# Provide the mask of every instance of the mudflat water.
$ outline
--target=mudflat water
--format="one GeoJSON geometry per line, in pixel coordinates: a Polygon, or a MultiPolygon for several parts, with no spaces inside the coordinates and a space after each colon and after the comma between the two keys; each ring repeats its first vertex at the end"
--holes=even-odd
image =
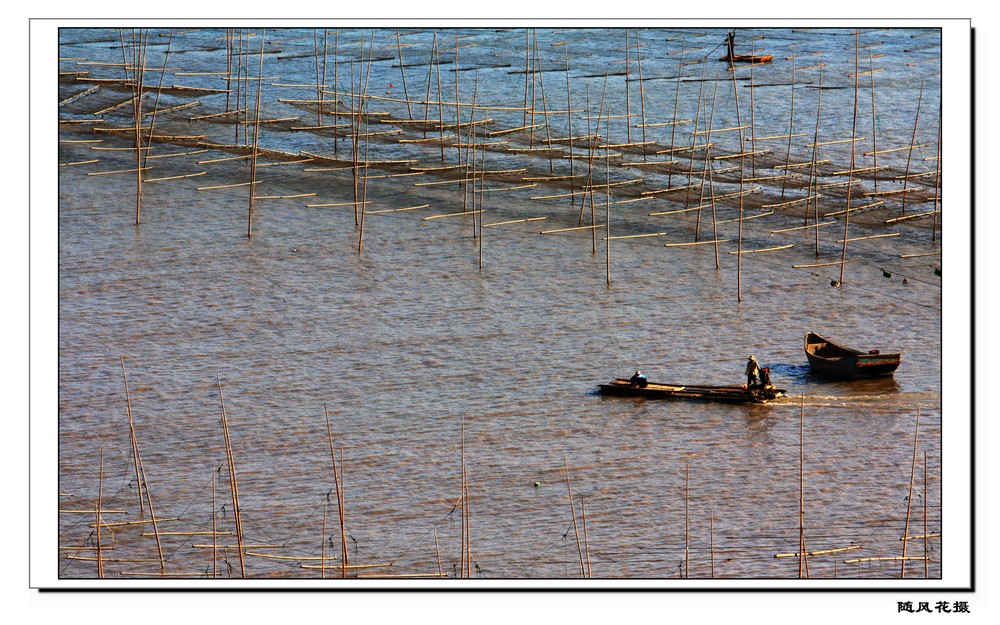
{"type": "MultiPolygon", "coordinates": [[[[59,265],[59,575],[65,579],[98,577],[94,508],[101,492],[103,573],[107,577],[339,577],[342,533],[330,447],[336,451],[351,576],[460,576],[467,537],[471,576],[486,579],[669,578],[783,579],[799,577],[800,544],[800,502],[807,550],[842,550],[809,558],[810,577],[899,578],[903,536],[942,532],[941,485],[941,228],[937,167],[940,88],[940,33],[934,30],[740,29],[737,52],[773,55],[773,62],[728,72],[722,29],[206,29],[145,31],[145,86],[186,87],[143,98],[144,125],[155,122],[137,221],[134,139],[109,129],[135,127],[129,89],[116,84],[134,58],[133,31],[85,28],[60,32],[59,265]],[[754,354],[788,396],[761,406],[601,397],[597,385],[640,368],[651,380],[681,384],[740,384],[749,354],[754,354]],[[811,373],[801,343],[810,329],[850,346],[903,353],[894,377],[846,383],[811,373]],[[452,166],[468,160],[469,128],[476,128],[476,173],[486,170],[484,186],[461,184],[452,166]],[[222,401],[240,500],[245,559],[239,558],[222,401]],[[252,238],[247,236],[251,163],[245,155],[260,110],[252,238]],[[356,209],[351,153],[369,161],[363,217],[356,209]],[[145,478],[136,478],[128,407],[145,478]]],[[[940,537],[927,541],[928,576],[941,576],[940,537]]],[[[907,556],[924,557],[925,540],[908,541],[907,556]]],[[[924,561],[907,563],[906,578],[924,577],[924,561]]]]}

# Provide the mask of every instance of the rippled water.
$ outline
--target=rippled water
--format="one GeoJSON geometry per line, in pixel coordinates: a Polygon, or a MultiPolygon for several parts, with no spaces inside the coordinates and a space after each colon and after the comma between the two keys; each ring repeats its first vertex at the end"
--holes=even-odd
{"type": "MultiPolygon", "coordinates": [[[[811,577],[898,578],[900,562],[845,560],[900,556],[919,418],[910,536],[923,534],[925,496],[931,533],[941,531],[941,264],[939,252],[942,233],[930,219],[883,223],[904,213],[898,198],[850,223],[849,237],[894,234],[850,243],[843,287],[832,288],[841,266],[792,267],[841,260],[844,223],[823,229],[818,253],[812,231],[770,232],[804,223],[801,206],[743,222],[743,249],[792,248],[744,255],[737,275],[738,204],[734,198],[718,202],[719,268],[713,246],[663,247],[694,240],[696,214],[648,215],[687,206],[681,193],[609,205],[598,195],[595,217],[616,236],[657,232],[662,236],[612,241],[609,271],[603,230],[538,233],[580,225],[579,199],[531,199],[568,192],[552,183],[505,192],[515,181],[487,183],[485,223],[546,217],[473,231],[472,217],[421,219],[463,210],[459,185],[419,185],[406,176],[369,179],[369,211],[432,204],[428,209],[366,215],[362,251],[353,208],[308,206],[353,201],[351,173],[300,163],[258,167],[258,196],[314,195],[256,201],[253,239],[247,239],[247,187],[207,188],[250,179],[246,161],[199,162],[231,156],[220,149],[155,161],[147,178],[207,174],[144,184],[141,225],[135,226],[135,182],[131,175],[87,175],[135,167],[130,152],[89,148],[129,146],[129,140],[61,126],[60,163],[101,160],[59,169],[59,508],[91,511],[101,483],[109,523],[141,518],[134,472],[120,357],[125,359],[136,434],[169,576],[213,575],[211,529],[234,529],[219,388],[224,393],[248,550],[285,559],[246,556],[248,577],[320,577],[314,558],[341,552],[330,448],[332,438],[343,474],[350,564],[391,564],[350,574],[458,574],[462,541],[461,494],[463,457],[468,479],[472,575],[484,578],[579,578],[583,551],[594,578],[793,578],[799,575],[797,558],[775,558],[799,549],[800,439],[806,544],[811,551],[858,547],[809,560],[811,577]],[[746,406],[601,398],[597,384],[640,368],[653,380],[685,384],[741,383],[743,362],[752,352],[790,396],[766,406],[746,406]],[[903,365],[890,379],[837,383],[811,374],[801,346],[809,329],[853,346],[903,352],[903,365]]],[[[791,53],[797,53],[795,137],[793,163],[811,160],[819,75],[806,53],[823,52],[823,93],[820,141],[851,139],[854,102],[854,31],[747,31],[775,62],[754,68],[754,131],[760,136],[789,134],[791,53]]],[[[934,169],[940,81],[936,30],[861,31],[860,42],[876,44],[875,72],[879,146],[909,148],[919,99],[918,149],[884,154],[891,174],[934,169]]],[[[698,119],[701,129],[715,99],[715,129],[737,125],[731,78],[717,58],[724,31],[641,30],[646,120],[698,119]]],[[[521,127],[524,91],[525,30],[439,30],[442,91],[492,106],[493,129],[521,127]]],[[[624,77],[603,74],[624,71],[625,33],[618,28],[535,31],[548,107],[566,110],[566,48],[574,110],[626,110],[624,77]]],[[[428,81],[427,64],[435,32],[402,31],[398,50],[395,30],[329,30],[341,62],[375,41],[368,92],[399,98],[400,49],[412,100],[428,81]]],[[[315,89],[286,86],[317,82],[313,50],[323,30],[267,30],[261,118],[312,115],[282,99],[314,97],[315,89]]],[[[220,87],[220,77],[190,74],[225,70],[224,29],[175,32],[165,84],[220,87]]],[[[140,577],[160,572],[157,543],[149,524],[116,527],[102,538],[107,577],[140,577]]],[[[61,32],[60,69],[120,78],[121,68],[81,61],[121,62],[117,31],[74,29],[61,32]]],[[[612,181],[645,180],[611,189],[612,202],[643,197],[640,192],[687,184],[688,158],[676,167],[621,167],[643,153],[627,147],[610,167],[612,181]]],[[[207,95],[194,107],[157,116],[163,134],[207,133],[212,143],[233,143],[233,126],[188,120],[225,109],[225,95],[207,95]]],[[[485,168],[526,167],[525,177],[549,174],[549,158],[504,150],[543,142],[541,132],[496,135],[485,168]]],[[[422,133],[410,131],[370,142],[370,160],[413,158],[428,166],[441,165],[438,145],[395,142],[422,133]]],[[[333,155],[332,136],[262,127],[262,146],[333,155]]],[[[60,119],[88,119],[128,94],[106,88],[60,107],[60,119]]],[[[62,513],[60,546],[93,545],[93,515],[62,513]]],[[[58,568],[64,578],[97,577],[93,551],[62,551],[58,568]]],[[[821,148],[826,183],[846,179],[850,149],[835,143],[821,148]]],[[[646,141],[690,146],[693,122],[672,130],[648,120],[646,141]]],[[[753,165],[773,176],[785,158],[784,139],[753,165]]],[[[637,115],[640,97],[632,32],[628,110],[637,115]]],[[[641,130],[614,119],[607,141],[640,141],[641,130]]],[[[218,557],[218,576],[239,576],[239,561],[233,548],[218,557]]],[[[769,181],[748,214],[780,199],[780,182],[769,181]]],[[[715,155],[736,152],[737,133],[713,134],[715,155]]],[[[863,82],[859,118],[871,135],[870,82],[863,82]]],[[[934,210],[933,186],[904,209],[910,214],[934,210]]],[[[406,104],[386,99],[369,107],[406,119],[406,104]]],[[[340,62],[337,80],[347,93],[358,64],[340,62]]],[[[148,66],[161,66],[164,35],[155,33],[148,66]]],[[[941,576],[938,539],[930,541],[930,576],[941,576]]],[[[844,208],[843,190],[822,200],[821,213],[844,208]]],[[[128,126],[126,109],[102,114],[110,126],[128,126]]],[[[192,152],[189,146],[156,144],[154,154],[192,152]]],[[[61,99],[85,89],[64,76],[61,99]]],[[[720,175],[719,190],[739,188],[739,177],[720,175]]],[[[570,131],[565,114],[549,126],[561,137],[570,131]]],[[[585,114],[577,112],[572,134],[586,134],[585,114]]],[[[701,239],[710,238],[711,213],[701,216],[701,239]]],[[[923,562],[908,564],[907,577],[923,577],[923,562]]],[[[923,555],[923,540],[909,543],[907,555],[923,555]]],[[[750,107],[746,82],[740,86],[740,106],[750,107]]],[[[568,172],[565,157],[550,165],[555,173],[568,172]]],[[[879,188],[898,188],[887,172],[879,188]]],[[[175,96],[160,107],[192,101],[175,96]]]]}

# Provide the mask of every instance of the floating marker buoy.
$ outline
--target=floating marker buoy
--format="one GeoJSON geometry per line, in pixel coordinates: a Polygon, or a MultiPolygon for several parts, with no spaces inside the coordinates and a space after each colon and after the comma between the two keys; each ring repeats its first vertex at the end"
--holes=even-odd
{"type": "Polygon", "coordinates": [[[891,272],[884,270],[882,270],[882,273],[883,277],[887,278],[891,278],[892,276],[891,272]]]}
{"type": "Polygon", "coordinates": [[[539,481],[535,481],[534,483],[534,487],[536,488],[539,488],[541,483],[539,481]]]}

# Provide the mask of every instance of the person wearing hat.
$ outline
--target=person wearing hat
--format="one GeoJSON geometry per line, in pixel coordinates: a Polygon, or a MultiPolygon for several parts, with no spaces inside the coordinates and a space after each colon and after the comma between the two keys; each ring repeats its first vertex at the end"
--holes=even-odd
{"type": "Polygon", "coordinates": [[[630,379],[630,384],[644,389],[647,385],[647,380],[645,376],[638,370],[634,374],[630,379]]]}
{"type": "Polygon", "coordinates": [[[757,385],[757,377],[760,370],[759,364],[758,364],[753,355],[750,355],[748,359],[745,372],[747,376],[747,388],[750,389],[757,385]]]}

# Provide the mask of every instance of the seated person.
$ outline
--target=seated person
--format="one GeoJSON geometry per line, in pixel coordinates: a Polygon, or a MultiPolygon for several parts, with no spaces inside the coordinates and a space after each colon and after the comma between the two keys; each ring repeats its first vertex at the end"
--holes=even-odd
{"type": "Polygon", "coordinates": [[[762,388],[767,388],[771,386],[770,379],[770,371],[769,367],[764,367],[760,373],[760,379],[762,388]]]}
{"type": "Polygon", "coordinates": [[[647,385],[647,380],[645,376],[641,372],[637,370],[634,375],[630,379],[630,384],[644,389],[647,385]]]}

